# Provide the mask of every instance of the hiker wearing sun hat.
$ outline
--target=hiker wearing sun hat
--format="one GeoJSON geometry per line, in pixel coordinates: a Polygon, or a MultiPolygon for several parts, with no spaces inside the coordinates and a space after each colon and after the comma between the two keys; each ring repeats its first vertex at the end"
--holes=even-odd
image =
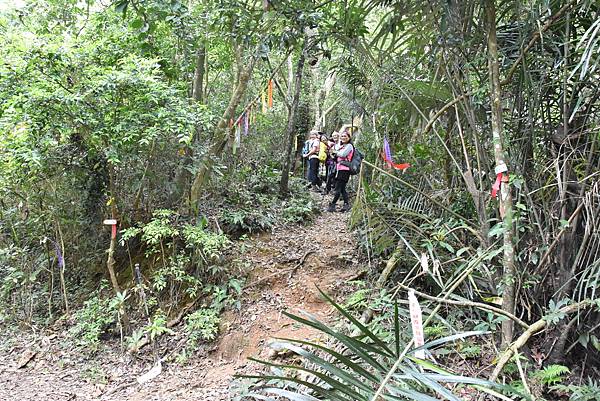
{"type": "Polygon", "coordinates": [[[354,151],[354,147],[351,142],[352,139],[350,129],[344,129],[340,134],[340,143],[335,146],[335,154],[337,158],[336,171],[336,184],[334,192],[334,197],[328,208],[328,212],[334,212],[336,208],[336,204],[340,197],[341,196],[344,202],[341,212],[347,211],[350,209],[349,198],[346,187],[350,177],[350,169],[347,165],[352,159],[354,151]]]}

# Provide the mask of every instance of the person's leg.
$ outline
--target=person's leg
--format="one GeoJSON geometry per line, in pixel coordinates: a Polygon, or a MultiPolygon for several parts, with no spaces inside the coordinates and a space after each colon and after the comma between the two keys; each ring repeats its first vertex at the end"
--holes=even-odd
{"type": "Polygon", "coordinates": [[[346,181],[342,183],[341,190],[340,192],[344,202],[344,204],[341,210],[339,211],[344,212],[350,210],[350,207],[348,194],[346,190],[347,181],[346,181]]]}
{"type": "Polygon", "coordinates": [[[309,173],[308,178],[310,185],[314,185],[318,172],[316,170],[316,165],[315,161],[318,161],[318,159],[312,158],[313,159],[309,159],[309,173]]]}
{"type": "Polygon", "coordinates": [[[338,172],[337,179],[336,187],[344,201],[344,205],[341,210],[342,212],[346,211],[350,209],[349,204],[349,199],[348,194],[346,190],[346,187],[350,177],[349,171],[343,171],[338,172]]]}
{"type": "Polygon", "coordinates": [[[334,179],[336,170],[334,169],[336,168],[335,164],[330,164],[328,167],[327,181],[326,184],[326,192],[329,193],[334,187],[334,179]]]}
{"type": "Polygon", "coordinates": [[[321,164],[319,159],[317,158],[313,159],[316,160],[316,171],[315,186],[320,187],[322,183],[321,177],[320,176],[321,164]]]}
{"type": "Polygon", "coordinates": [[[348,194],[346,190],[347,182],[344,182],[341,188],[341,193],[344,203],[345,204],[349,204],[349,198],[348,194]]]}
{"type": "Polygon", "coordinates": [[[335,211],[335,206],[340,197],[342,190],[341,186],[345,184],[343,181],[339,180],[336,182],[336,186],[334,192],[334,197],[331,203],[329,204],[328,211],[332,212],[335,211]]]}

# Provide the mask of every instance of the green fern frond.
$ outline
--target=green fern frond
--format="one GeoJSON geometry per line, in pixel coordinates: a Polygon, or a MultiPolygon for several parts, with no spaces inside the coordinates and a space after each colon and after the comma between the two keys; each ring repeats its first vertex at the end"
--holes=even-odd
{"type": "Polygon", "coordinates": [[[552,387],[552,390],[558,391],[565,392],[569,394],[569,401],[596,401],[600,400],[600,385],[595,381],[590,378],[587,384],[581,385],[563,385],[559,384],[552,387]]]}
{"type": "Polygon", "coordinates": [[[533,377],[540,381],[540,383],[547,385],[553,385],[559,383],[564,379],[564,375],[570,373],[569,368],[562,365],[554,364],[546,367],[533,373],[533,377]]]}

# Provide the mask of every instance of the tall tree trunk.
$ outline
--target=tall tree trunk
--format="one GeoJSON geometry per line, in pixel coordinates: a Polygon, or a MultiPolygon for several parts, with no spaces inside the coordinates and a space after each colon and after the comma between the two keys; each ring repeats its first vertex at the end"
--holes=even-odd
{"type": "Polygon", "coordinates": [[[318,67],[313,68],[314,78],[314,82],[318,88],[314,97],[315,103],[315,116],[313,129],[321,131],[325,128],[325,117],[329,109],[324,110],[326,100],[335,84],[336,74],[335,72],[328,71],[323,84],[319,84],[319,80],[318,67]]]}
{"type": "Polygon", "coordinates": [[[229,120],[233,118],[236,109],[240,103],[245,93],[253,71],[257,59],[253,56],[250,61],[242,70],[239,75],[238,83],[230,98],[229,104],[218,123],[215,129],[215,134],[213,143],[206,158],[196,174],[190,190],[190,200],[192,208],[197,208],[197,203],[200,196],[200,192],[212,170],[215,160],[221,156],[229,140],[230,130],[228,127],[229,120]]]}
{"type": "Polygon", "coordinates": [[[193,84],[192,89],[192,99],[196,102],[203,103],[203,84],[205,75],[205,71],[206,49],[204,44],[201,44],[197,51],[196,56],[196,64],[194,74],[193,84]]]}
{"type": "Polygon", "coordinates": [[[303,46],[299,58],[297,62],[295,78],[294,94],[288,116],[288,120],[286,136],[287,150],[286,148],[285,157],[283,161],[282,172],[279,188],[279,192],[281,196],[286,196],[289,191],[289,177],[292,160],[293,146],[295,141],[294,137],[296,116],[300,97],[304,66],[306,55],[306,49],[308,40],[305,35],[303,46]]]}
{"type": "Polygon", "coordinates": [[[312,129],[314,130],[321,131],[322,127],[321,122],[322,107],[321,106],[325,93],[323,85],[320,85],[320,77],[318,64],[310,69],[312,80],[312,86],[314,86],[315,90],[314,94],[311,97],[314,104],[314,121],[312,129]]]}
{"type": "MultiPolygon", "coordinates": [[[[503,148],[503,120],[501,99],[501,92],[496,31],[496,13],[494,0],[486,0],[485,5],[488,28],[488,50],[489,56],[488,60],[490,84],[491,120],[495,160],[497,172],[502,170],[507,171],[502,167],[507,165],[503,148]]],[[[499,206],[504,229],[503,240],[503,281],[505,285],[502,298],[503,302],[502,307],[506,311],[514,315],[515,303],[515,252],[513,240],[513,213],[512,196],[508,182],[502,182],[500,187],[499,206]]],[[[502,347],[509,346],[513,336],[513,321],[509,319],[502,322],[502,347]]]]}
{"type": "MultiPolygon", "coordinates": [[[[192,175],[187,167],[192,164],[193,154],[193,146],[198,140],[201,133],[201,127],[196,125],[190,146],[185,146],[183,157],[175,176],[176,189],[173,201],[180,197],[186,198],[186,193],[190,186],[192,175]]],[[[206,48],[203,42],[199,47],[196,53],[196,62],[192,86],[192,100],[197,103],[204,103],[204,84],[206,72],[206,48]]]]}

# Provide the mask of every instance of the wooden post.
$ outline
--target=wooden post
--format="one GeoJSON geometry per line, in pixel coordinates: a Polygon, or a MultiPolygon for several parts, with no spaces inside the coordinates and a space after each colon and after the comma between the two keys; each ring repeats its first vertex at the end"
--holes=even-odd
{"type": "Polygon", "coordinates": [[[104,220],[103,224],[111,226],[111,236],[110,245],[108,250],[107,267],[112,285],[115,293],[116,294],[122,292],[118,283],[114,268],[115,264],[114,256],[114,252],[116,245],[116,241],[117,221],[114,217],[114,208],[113,211],[113,219],[104,220]]]}

